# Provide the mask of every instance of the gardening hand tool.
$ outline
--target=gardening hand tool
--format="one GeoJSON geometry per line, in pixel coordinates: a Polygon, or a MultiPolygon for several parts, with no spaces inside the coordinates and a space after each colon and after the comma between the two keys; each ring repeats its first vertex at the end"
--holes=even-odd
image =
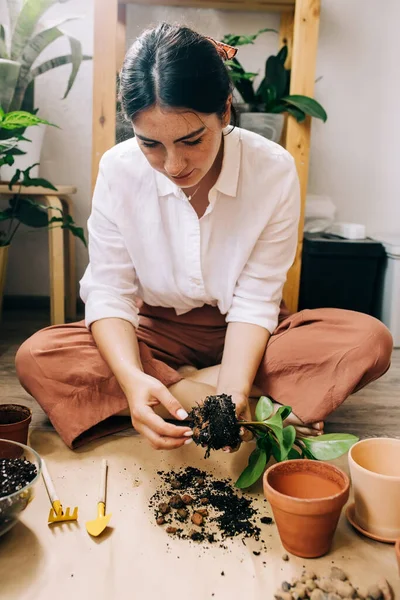
{"type": "Polygon", "coordinates": [[[86,522],[86,527],[89,534],[93,536],[97,536],[101,534],[107,526],[112,515],[112,514],[105,515],[106,484],[107,476],[107,460],[103,458],[101,468],[101,475],[100,482],[98,503],[97,505],[98,515],[95,520],[86,522]]]}
{"type": "Polygon", "coordinates": [[[42,459],[42,474],[45,485],[52,507],[50,510],[48,520],[48,524],[59,522],[72,521],[77,521],[78,517],[78,509],[76,506],[71,514],[69,506],[64,512],[60,501],[55,490],[52,480],[48,471],[47,466],[43,458],[42,459]]]}

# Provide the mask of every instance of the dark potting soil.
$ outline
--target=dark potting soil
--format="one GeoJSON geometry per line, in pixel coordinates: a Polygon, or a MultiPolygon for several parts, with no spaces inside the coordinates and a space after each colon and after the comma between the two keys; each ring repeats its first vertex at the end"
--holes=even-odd
{"type": "Polygon", "coordinates": [[[35,478],[37,474],[37,469],[35,465],[29,461],[24,459],[16,459],[2,458],[0,461],[0,499],[20,490],[21,489],[35,478]]]}
{"type": "Polygon", "coordinates": [[[154,511],[155,519],[163,518],[159,525],[166,525],[166,531],[172,535],[185,539],[191,539],[195,541],[212,543],[219,542],[234,536],[252,537],[259,541],[260,529],[254,522],[258,512],[253,506],[253,500],[234,490],[229,480],[218,480],[208,473],[192,467],[188,467],[176,472],[158,472],[163,481],[159,488],[150,500],[150,506],[154,511]],[[186,516],[182,518],[183,512],[181,506],[185,506],[186,516]]]}
{"type": "Polygon", "coordinates": [[[241,441],[240,436],[240,426],[236,416],[235,406],[230,395],[222,394],[221,395],[209,396],[205,399],[204,403],[193,408],[189,414],[189,419],[192,420],[193,439],[196,444],[207,448],[205,457],[208,457],[211,449],[217,450],[227,446],[233,448],[239,445],[241,441]]]}

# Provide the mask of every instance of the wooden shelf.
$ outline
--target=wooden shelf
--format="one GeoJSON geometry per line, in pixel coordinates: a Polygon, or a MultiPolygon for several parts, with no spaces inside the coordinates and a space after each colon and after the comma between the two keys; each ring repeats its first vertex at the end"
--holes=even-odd
{"type": "Polygon", "coordinates": [[[281,12],[287,10],[293,10],[295,4],[295,0],[119,0],[119,4],[136,4],[158,6],[171,6],[188,8],[189,7],[209,9],[216,9],[240,11],[268,11],[281,12]]]}

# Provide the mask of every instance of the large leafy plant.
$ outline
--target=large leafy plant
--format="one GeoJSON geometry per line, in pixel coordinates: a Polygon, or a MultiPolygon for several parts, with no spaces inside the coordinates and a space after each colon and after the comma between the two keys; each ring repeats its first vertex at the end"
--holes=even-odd
{"type": "MultiPolygon", "coordinates": [[[[328,118],[325,109],[314,99],[307,96],[290,94],[290,70],[284,67],[288,54],[288,49],[285,44],[276,55],[272,55],[266,59],[264,77],[256,90],[253,82],[258,73],[246,72],[241,63],[235,58],[226,62],[234,85],[245,103],[249,104],[252,111],[257,112],[280,113],[286,112],[293,116],[299,122],[305,121],[306,115],[318,118],[325,122],[328,118]]],[[[267,31],[275,31],[270,29],[263,29],[253,35],[245,36],[228,34],[223,37],[223,42],[235,47],[254,43],[258,36],[267,31]]]]}
{"type": "MultiPolygon", "coordinates": [[[[56,209],[61,215],[49,219],[48,214],[49,207],[26,195],[22,196],[21,191],[22,187],[38,186],[53,190],[57,190],[49,181],[43,178],[31,178],[30,173],[35,164],[22,171],[17,169],[9,184],[10,192],[14,186],[18,186],[18,192],[13,194],[9,200],[8,208],[0,210],[0,221],[5,227],[0,233],[0,246],[7,246],[11,243],[21,224],[37,229],[50,226],[59,226],[70,231],[86,245],[83,229],[77,226],[69,215],[65,215],[58,209],[56,209]]],[[[3,130],[11,135],[6,139],[0,139],[0,167],[5,164],[13,166],[15,155],[26,154],[18,148],[19,141],[26,140],[21,132],[27,127],[39,125],[40,123],[51,124],[35,115],[22,111],[15,111],[6,114],[0,107],[0,135],[3,130]]]]}
{"type": "Polygon", "coordinates": [[[292,411],[289,406],[281,406],[275,414],[272,400],[262,395],[257,404],[255,413],[256,421],[246,423],[246,427],[253,432],[256,442],[256,447],[249,457],[248,464],[236,482],[236,488],[246,488],[254,484],[262,475],[271,456],[278,462],[290,459],[296,459],[305,458],[313,460],[331,460],[340,456],[347,452],[354,443],[359,440],[356,436],[349,434],[332,433],[314,437],[297,438],[295,429],[292,425],[286,426],[282,425],[292,411]]]}
{"type": "Polygon", "coordinates": [[[71,71],[64,96],[67,96],[73,85],[82,62],[92,58],[83,54],[81,44],[77,39],[63,32],[61,26],[76,17],[64,18],[60,22],[46,25],[41,19],[48,9],[56,3],[63,3],[69,0],[7,0],[8,12],[8,26],[0,22],[0,104],[5,111],[17,111],[23,108],[30,112],[34,111],[33,96],[33,84],[36,78],[48,71],[57,67],[68,64],[72,65],[71,71]],[[63,36],[67,36],[70,46],[70,53],[36,64],[42,52],[53,42],[63,36]]]}

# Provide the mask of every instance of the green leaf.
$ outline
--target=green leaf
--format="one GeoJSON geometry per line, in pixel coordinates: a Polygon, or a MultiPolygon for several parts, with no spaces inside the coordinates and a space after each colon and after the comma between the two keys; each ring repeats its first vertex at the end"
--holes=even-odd
{"type": "Polygon", "coordinates": [[[277,412],[277,414],[281,416],[282,421],[285,421],[292,412],[292,410],[290,406],[280,406],[277,412]]]}
{"type": "MultiPolygon", "coordinates": [[[[2,154],[13,149],[14,148],[16,148],[19,142],[20,141],[18,137],[12,137],[5,140],[1,140],[0,143],[0,154],[2,154]]],[[[1,121],[0,123],[0,129],[1,127],[1,121]]]]}
{"type": "Polygon", "coordinates": [[[255,34],[249,36],[232,34],[227,34],[223,37],[222,42],[235,47],[244,45],[253,44],[257,37],[263,33],[267,32],[271,32],[278,33],[278,31],[274,29],[269,28],[265,28],[260,30],[255,34]]]}
{"type": "Polygon", "coordinates": [[[257,421],[263,421],[269,418],[273,414],[274,406],[272,401],[269,397],[265,396],[261,396],[258,401],[256,406],[255,415],[257,421]]]}
{"type": "Polygon", "coordinates": [[[0,211],[0,221],[4,221],[9,220],[13,218],[13,212],[11,208],[7,208],[7,209],[0,211]]]}
{"type": "Polygon", "coordinates": [[[52,183],[47,180],[43,178],[31,178],[30,173],[31,169],[40,163],[36,163],[32,165],[27,169],[23,171],[23,178],[22,185],[27,187],[30,186],[39,187],[43,187],[47,189],[51,189],[57,192],[57,189],[52,183]]]}
{"type": "Polygon", "coordinates": [[[82,48],[81,42],[72,36],[68,36],[70,44],[71,50],[71,58],[72,68],[70,76],[68,82],[66,91],[63,100],[67,97],[74,83],[81,64],[83,59],[82,48]]]}
{"type": "Polygon", "coordinates": [[[293,448],[289,451],[287,459],[290,460],[301,459],[302,457],[302,455],[294,448],[293,448]]]}
{"type": "Polygon", "coordinates": [[[11,58],[15,60],[19,59],[32,36],[42,15],[54,4],[59,0],[25,0],[15,24],[15,28],[13,32],[11,44],[11,58]]]}
{"type": "Polygon", "coordinates": [[[282,65],[285,65],[286,59],[287,61],[288,51],[288,47],[286,44],[282,46],[282,47],[278,53],[277,56],[278,60],[280,61],[282,65]]]}
{"type": "Polygon", "coordinates": [[[1,83],[0,90],[0,105],[5,112],[9,110],[14,94],[18,79],[20,70],[20,64],[14,61],[5,59],[0,59],[0,79],[1,83]]]}
{"type": "Polygon", "coordinates": [[[7,0],[8,12],[9,16],[10,26],[11,32],[13,32],[17,20],[22,8],[23,2],[23,0],[7,0]]]}
{"type": "Polygon", "coordinates": [[[287,459],[290,452],[296,439],[296,429],[292,426],[288,426],[283,429],[280,433],[279,440],[274,442],[272,452],[274,457],[277,462],[283,461],[287,459]]]}
{"type": "Polygon", "coordinates": [[[20,169],[16,169],[16,171],[13,176],[8,185],[10,190],[12,189],[13,185],[17,184],[19,181],[21,173],[21,171],[20,169]]]}
{"type": "Polygon", "coordinates": [[[277,56],[271,56],[266,60],[265,78],[266,84],[274,86],[276,93],[276,98],[281,98],[284,94],[286,89],[287,83],[287,72],[281,62],[277,56]]]}
{"type": "Polygon", "coordinates": [[[18,219],[23,224],[30,227],[37,228],[47,227],[48,223],[48,217],[47,212],[42,210],[36,203],[29,199],[19,197],[15,202],[14,213],[14,217],[18,219]]]}
{"type": "Polygon", "coordinates": [[[293,107],[287,106],[286,109],[287,112],[296,119],[298,123],[304,122],[306,115],[304,112],[297,108],[293,107]]]}
{"type": "Polygon", "coordinates": [[[327,114],[324,108],[314,99],[306,96],[298,95],[290,95],[281,99],[289,104],[294,106],[310,116],[321,119],[325,123],[327,119],[327,114]]]}
{"type": "Polygon", "coordinates": [[[0,58],[8,59],[9,58],[7,50],[6,41],[5,29],[3,25],[1,23],[0,26],[0,58]]]}
{"type": "Polygon", "coordinates": [[[9,130],[19,129],[37,125],[40,124],[45,124],[54,126],[58,127],[51,123],[32,114],[25,111],[14,111],[6,114],[3,120],[0,124],[0,128],[3,128],[9,130]]]}
{"type": "Polygon", "coordinates": [[[249,457],[249,461],[247,466],[239,477],[235,484],[236,487],[241,489],[250,487],[252,485],[260,478],[263,473],[267,463],[267,455],[266,451],[259,448],[256,448],[249,457]]]}
{"type": "MultiPolygon", "coordinates": [[[[72,63],[73,59],[71,54],[70,54],[51,59],[46,61],[42,63],[37,67],[31,70],[30,75],[30,81],[42,74],[57,67],[72,63]]],[[[83,55],[82,58],[83,61],[88,60],[92,60],[92,56],[87,55],[83,55]]]]}
{"type": "Polygon", "coordinates": [[[325,461],[334,459],[344,454],[357,442],[359,438],[351,434],[338,434],[332,433],[314,437],[302,438],[301,440],[308,452],[310,452],[315,459],[325,461]]]}
{"type": "Polygon", "coordinates": [[[77,226],[73,224],[68,224],[65,228],[69,230],[76,237],[81,240],[85,247],[87,247],[87,243],[85,237],[83,228],[77,226]]]}

